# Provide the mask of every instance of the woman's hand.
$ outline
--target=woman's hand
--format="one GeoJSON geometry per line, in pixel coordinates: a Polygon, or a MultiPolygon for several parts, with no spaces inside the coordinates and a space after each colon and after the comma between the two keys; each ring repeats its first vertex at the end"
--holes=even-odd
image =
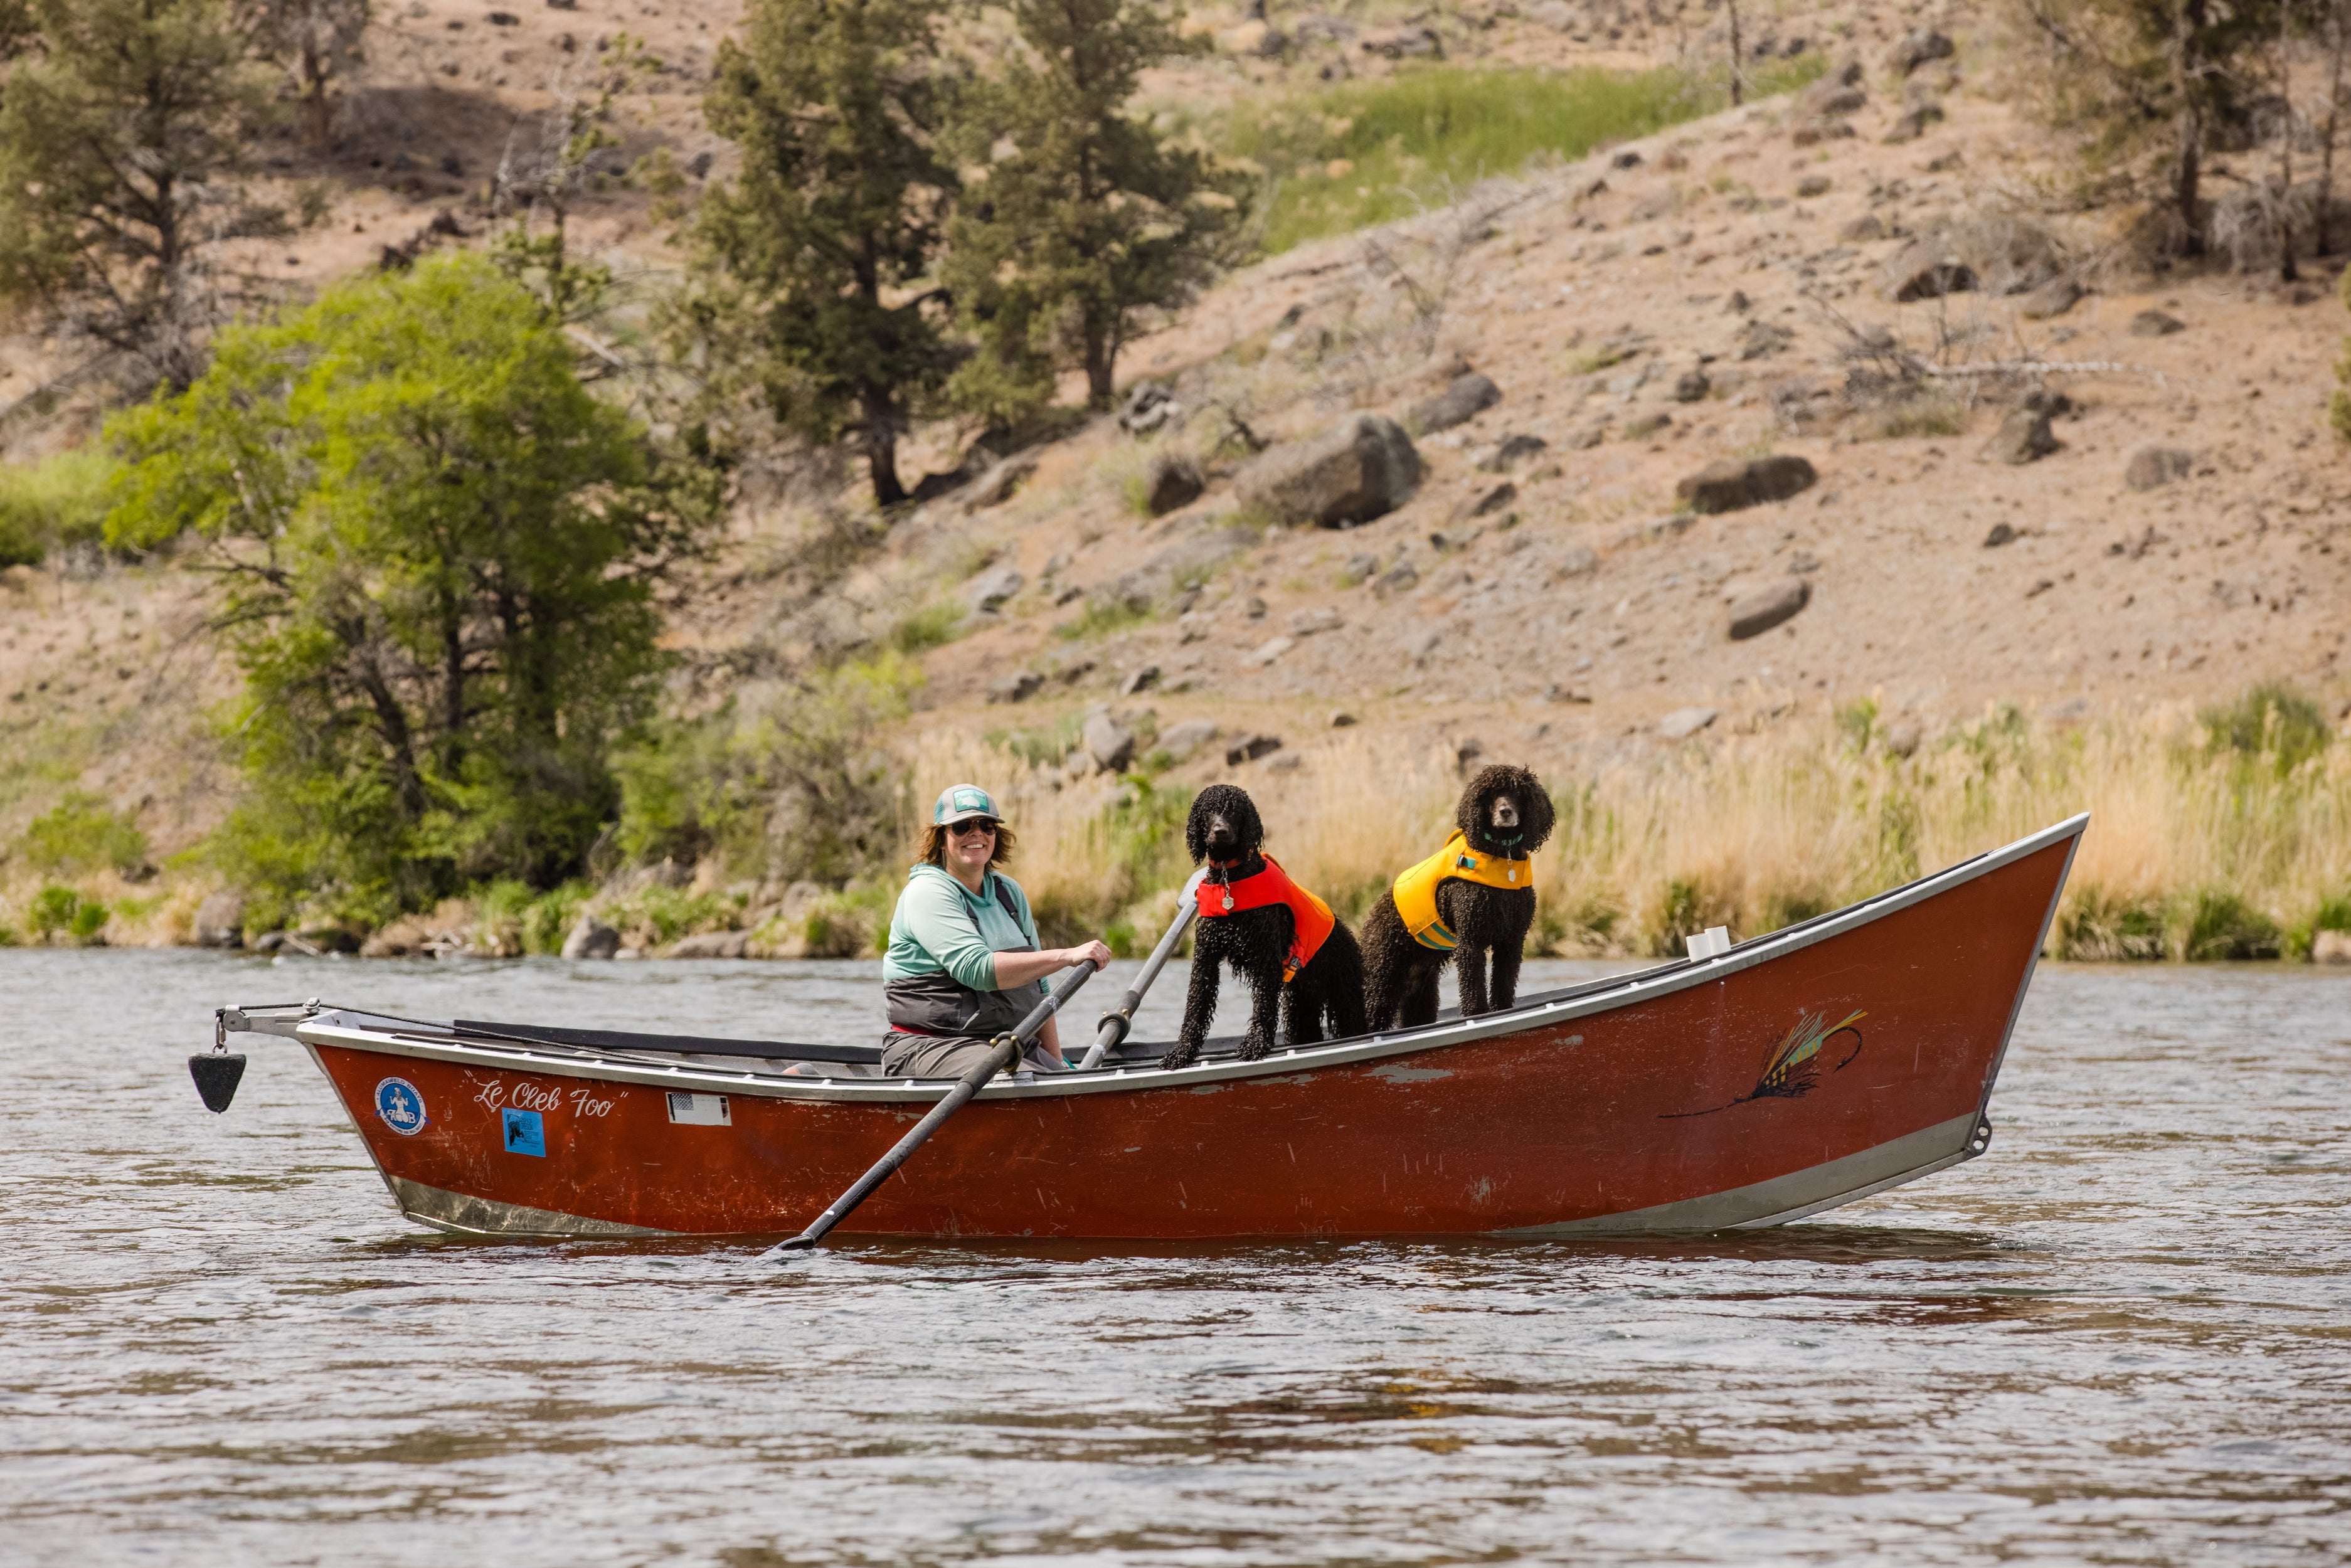
{"type": "Polygon", "coordinates": [[[1074,947],[1028,952],[1019,951],[999,951],[993,956],[997,989],[1004,989],[1035,981],[1090,959],[1099,967],[1106,967],[1113,956],[1104,943],[1096,940],[1074,947]]]}

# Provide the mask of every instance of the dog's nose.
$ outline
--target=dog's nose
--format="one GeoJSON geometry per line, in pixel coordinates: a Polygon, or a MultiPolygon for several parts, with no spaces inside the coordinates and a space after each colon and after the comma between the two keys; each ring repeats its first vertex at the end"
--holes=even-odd
{"type": "Polygon", "coordinates": [[[1234,836],[1232,829],[1228,821],[1219,815],[1212,815],[1209,820],[1207,838],[1212,841],[1229,841],[1234,836]]]}
{"type": "Polygon", "coordinates": [[[1507,828],[1518,825],[1519,814],[1514,801],[1506,797],[1496,801],[1493,810],[1493,818],[1495,826],[1507,828]]]}

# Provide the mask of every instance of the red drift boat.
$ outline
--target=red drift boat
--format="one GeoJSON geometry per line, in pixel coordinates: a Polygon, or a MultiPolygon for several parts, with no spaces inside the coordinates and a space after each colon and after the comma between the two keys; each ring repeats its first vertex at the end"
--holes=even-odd
{"type": "MultiPolygon", "coordinates": [[[[1238,1060],[1227,1040],[1179,1071],[1155,1066],[1162,1046],[1130,1042],[1092,1071],[996,1080],[841,1228],[845,1233],[919,1237],[1165,1239],[1456,1234],[1526,1238],[1757,1228],[1801,1218],[1980,1155],[1992,1134],[1985,1106],[2087,816],[1860,904],[1712,955],[1529,998],[1508,1011],[1238,1060]]],[[[447,1232],[503,1236],[780,1234],[808,1222],[949,1090],[951,1080],[883,1079],[872,1048],[733,1041],[459,1021],[428,1024],[312,1004],[222,1009],[220,1027],[298,1039],[336,1088],[403,1214],[447,1232]]]]}

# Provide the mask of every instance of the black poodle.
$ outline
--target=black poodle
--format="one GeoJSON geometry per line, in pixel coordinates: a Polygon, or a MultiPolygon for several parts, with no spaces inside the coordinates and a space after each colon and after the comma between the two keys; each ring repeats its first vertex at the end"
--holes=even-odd
{"type": "MultiPolygon", "coordinates": [[[[1367,914],[1363,936],[1367,988],[1366,1017],[1373,1029],[1432,1023],[1438,1010],[1438,973],[1459,956],[1458,981],[1462,1015],[1468,1017],[1513,1006],[1525,941],[1536,908],[1533,886],[1502,887],[1447,876],[1435,883],[1436,938],[1450,934],[1456,944],[1448,947],[1426,944],[1408,927],[1392,885],[1367,914]],[[1490,990],[1485,958],[1491,954],[1490,990]]],[[[1553,806],[1538,778],[1528,768],[1492,764],[1473,776],[1457,804],[1456,823],[1469,851],[1507,866],[1541,848],[1553,829],[1553,806]]]]}
{"type": "Polygon", "coordinates": [[[1186,1010],[1176,1043],[1162,1060],[1164,1068],[1188,1066],[1198,1055],[1216,1009],[1222,965],[1228,964],[1252,988],[1251,1016],[1238,1053],[1243,1060],[1259,1060],[1274,1047],[1277,1004],[1285,1038],[1293,1046],[1322,1040],[1326,1017],[1333,1035],[1342,1038],[1364,1032],[1362,959],[1353,934],[1338,919],[1308,961],[1285,981],[1284,975],[1300,925],[1295,906],[1281,895],[1288,878],[1261,854],[1263,830],[1257,809],[1245,789],[1223,783],[1203,789],[1193,803],[1186,828],[1186,844],[1195,864],[1207,863],[1210,875],[1202,884],[1201,916],[1194,923],[1195,952],[1186,1010]],[[1228,914],[1220,907],[1228,893],[1235,905],[1228,914]]]}

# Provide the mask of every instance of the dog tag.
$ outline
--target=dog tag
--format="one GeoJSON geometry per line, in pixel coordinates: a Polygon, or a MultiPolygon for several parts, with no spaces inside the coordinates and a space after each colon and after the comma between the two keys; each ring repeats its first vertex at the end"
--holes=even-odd
{"type": "Polygon", "coordinates": [[[1222,899],[1222,907],[1224,911],[1230,912],[1234,907],[1234,902],[1228,889],[1224,894],[1222,899]]]}

